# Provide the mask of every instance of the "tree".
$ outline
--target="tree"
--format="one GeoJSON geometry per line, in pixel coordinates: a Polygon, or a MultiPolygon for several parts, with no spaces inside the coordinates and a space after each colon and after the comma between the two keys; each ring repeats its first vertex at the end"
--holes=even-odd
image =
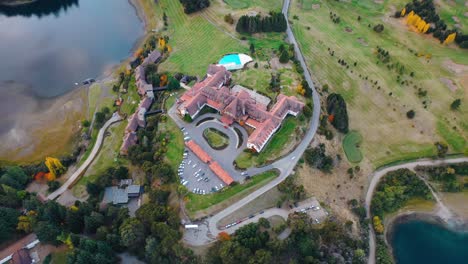
{"type": "Polygon", "coordinates": [[[24,189],[24,188],[28,182],[29,178],[25,172],[19,167],[15,166],[11,167],[8,167],[6,171],[0,178],[0,184],[4,184],[9,186],[18,190],[24,189]]]}
{"type": "Polygon", "coordinates": [[[18,222],[18,218],[20,215],[18,211],[14,209],[2,207],[0,207],[0,242],[8,241],[9,240],[13,238],[13,235],[17,226],[18,222]]]}
{"type": "Polygon", "coordinates": [[[374,26],[373,30],[378,33],[380,33],[384,30],[384,26],[381,24],[377,24],[379,25],[374,26]]]}
{"type": "Polygon", "coordinates": [[[413,119],[415,115],[415,111],[413,110],[411,110],[407,112],[406,115],[408,119],[413,119]]]}
{"type": "Polygon", "coordinates": [[[218,235],[218,240],[223,241],[227,241],[231,240],[231,236],[228,233],[224,232],[220,232],[218,235]]]}
{"type": "Polygon", "coordinates": [[[186,14],[190,14],[201,10],[210,6],[210,1],[208,0],[179,0],[182,4],[184,7],[184,11],[186,14]]]}
{"type": "Polygon", "coordinates": [[[262,217],[261,217],[258,222],[259,226],[266,228],[270,228],[270,223],[266,218],[262,217]]]}
{"type": "Polygon", "coordinates": [[[439,157],[443,157],[447,154],[448,150],[448,148],[447,144],[446,144],[442,142],[436,142],[435,145],[437,149],[437,154],[439,157]]]}
{"type": "Polygon", "coordinates": [[[289,55],[287,51],[285,50],[284,49],[279,58],[280,63],[283,63],[284,64],[288,62],[289,60],[289,55]]]}
{"type": "Polygon", "coordinates": [[[450,106],[451,110],[458,110],[461,104],[461,99],[457,99],[453,101],[450,106]]]}
{"type": "Polygon", "coordinates": [[[42,221],[40,222],[38,222],[38,223],[34,229],[34,231],[36,234],[38,238],[42,243],[51,244],[56,246],[60,244],[60,243],[57,239],[61,232],[61,230],[59,227],[52,224],[48,222],[42,221]]]}
{"type": "Polygon", "coordinates": [[[85,231],[87,233],[96,233],[96,230],[101,226],[104,224],[104,218],[102,214],[96,212],[92,212],[91,215],[87,216],[84,217],[84,221],[85,231]]]}
{"type": "Polygon", "coordinates": [[[169,78],[168,86],[168,90],[172,91],[173,90],[179,89],[180,87],[180,82],[176,79],[172,77],[169,78]]]}
{"type": "Polygon", "coordinates": [[[374,216],[373,219],[374,231],[375,229],[376,233],[381,234],[384,232],[384,228],[382,223],[379,217],[380,216],[374,216]]]}
{"type": "Polygon", "coordinates": [[[253,43],[251,43],[250,46],[250,53],[253,54],[255,53],[255,47],[253,43]]]}
{"type": "Polygon", "coordinates": [[[332,93],[327,98],[327,111],[329,115],[334,115],[333,121],[331,121],[331,124],[339,131],[345,134],[348,132],[348,117],[346,103],[343,98],[340,94],[332,93]]]}
{"type": "Polygon", "coordinates": [[[121,244],[126,247],[131,251],[135,251],[144,243],[145,237],[144,229],[142,223],[136,218],[127,218],[119,228],[119,232],[121,239],[121,244]]]}

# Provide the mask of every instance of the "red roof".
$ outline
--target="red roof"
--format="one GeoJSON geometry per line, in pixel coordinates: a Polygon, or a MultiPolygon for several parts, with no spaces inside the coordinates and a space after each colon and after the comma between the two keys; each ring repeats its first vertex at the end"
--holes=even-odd
{"type": "Polygon", "coordinates": [[[192,140],[189,141],[185,143],[188,148],[193,152],[205,163],[207,163],[211,161],[211,157],[197,144],[192,140]]]}
{"type": "Polygon", "coordinates": [[[234,119],[229,116],[225,115],[224,114],[221,118],[221,122],[227,125],[231,125],[234,121],[234,119]]]}
{"type": "Polygon", "coordinates": [[[209,166],[212,171],[227,185],[230,185],[233,181],[232,177],[216,162],[212,162],[209,166]]]}

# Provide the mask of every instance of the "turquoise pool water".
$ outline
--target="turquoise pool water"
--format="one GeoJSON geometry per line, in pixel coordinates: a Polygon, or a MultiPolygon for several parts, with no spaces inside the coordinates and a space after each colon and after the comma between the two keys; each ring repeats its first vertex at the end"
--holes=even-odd
{"type": "Polygon", "coordinates": [[[224,65],[231,64],[233,63],[237,65],[241,65],[241,63],[240,58],[238,54],[231,54],[224,56],[219,62],[219,64],[224,65]]]}

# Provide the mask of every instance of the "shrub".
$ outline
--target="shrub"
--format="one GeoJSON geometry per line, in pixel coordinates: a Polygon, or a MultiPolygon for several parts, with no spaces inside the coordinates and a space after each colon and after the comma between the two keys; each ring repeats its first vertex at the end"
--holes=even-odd
{"type": "Polygon", "coordinates": [[[451,103],[450,108],[453,110],[458,110],[461,104],[461,99],[457,99],[455,100],[451,103]]]}
{"type": "Polygon", "coordinates": [[[380,33],[384,30],[384,26],[381,24],[377,24],[379,25],[374,26],[373,30],[378,33],[380,33]]]}
{"type": "Polygon", "coordinates": [[[411,110],[407,112],[406,115],[408,119],[413,119],[415,115],[415,111],[413,110],[411,110]]]}

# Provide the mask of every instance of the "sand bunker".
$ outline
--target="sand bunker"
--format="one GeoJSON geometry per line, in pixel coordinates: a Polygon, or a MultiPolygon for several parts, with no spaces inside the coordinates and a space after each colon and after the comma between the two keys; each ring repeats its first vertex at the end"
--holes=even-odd
{"type": "Polygon", "coordinates": [[[457,90],[457,86],[456,85],[452,80],[445,78],[440,78],[440,80],[446,87],[450,89],[450,91],[455,92],[457,90]]]}
{"type": "Polygon", "coordinates": [[[450,71],[456,74],[462,74],[466,72],[468,72],[468,65],[458,64],[454,62],[451,60],[447,60],[443,62],[443,66],[450,71]]]}

